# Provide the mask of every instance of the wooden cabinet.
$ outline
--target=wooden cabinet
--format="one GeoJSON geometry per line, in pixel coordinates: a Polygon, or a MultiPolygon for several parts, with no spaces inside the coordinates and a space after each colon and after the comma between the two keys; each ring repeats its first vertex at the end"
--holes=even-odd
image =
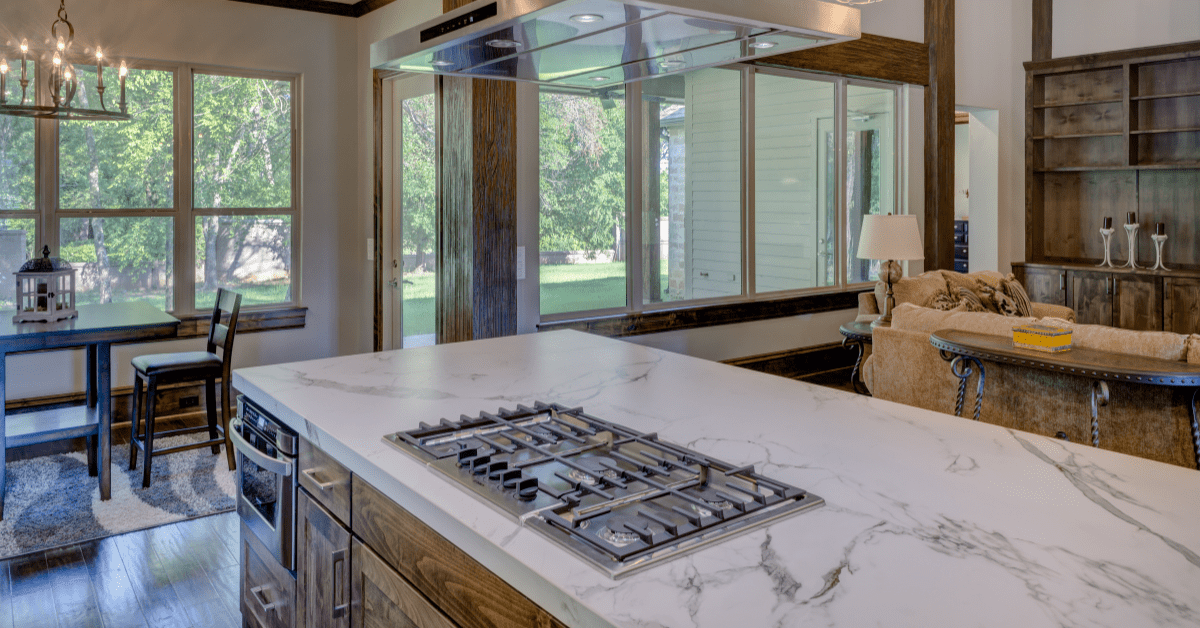
{"type": "Polygon", "coordinates": [[[298,491],[296,540],[297,544],[297,627],[302,628],[348,628],[351,624],[350,604],[351,534],[333,515],[313,499],[304,489],[298,491]]]}
{"type": "MultiPolygon", "coordinates": [[[[1155,252],[1149,236],[1157,222],[1166,223],[1169,240],[1163,254],[1168,268],[1200,270],[1200,231],[1195,222],[1200,205],[1200,75],[1200,41],[1026,63],[1026,261],[1092,265],[1105,257],[1099,232],[1105,217],[1112,218],[1115,229],[1111,254],[1121,264],[1129,258],[1123,225],[1128,212],[1135,212],[1140,229],[1136,261],[1142,266],[1153,266],[1155,252]]],[[[1117,306],[1118,312],[1134,312],[1131,324],[1138,327],[1152,323],[1146,313],[1117,306]]]]}
{"type": "Polygon", "coordinates": [[[242,523],[240,536],[242,576],[240,590],[240,607],[243,618],[243,625],[252,628],[292,628],[295,624],[295,609],[296,581],[294,576],[282,567],[266,547],[242,523]]]}
{"type": "Polygon", "coordinates": [[[352,606],[353,626],[357,628],[457,628],[451,621],[398,573],[387,565],[377,554],[355,538],[353,542],[352,606]]]}
{"type": "Polygon", "coordinates": [[[1163,331],[1162,314],[1163,310],[1162,289],[1162,281],[1155,277],[1129,274],[1117,274],[1112,276],[1111,284],[1114,292],[1112,303],[1113,315],[1112,322],[1114,326],[1126,329],[1146,331],[1163,331]]]}
{"type": "Polygon", "coordinates": [[[1067,306],[1066,271],[1061,269],[1025,268],[1019,271],[1014,267],[1014,272],[1025,288],[1029,298],[1033,302],[1051,304],[1063,306],[1067,306]]]}
{"type": "Polygon", "coordinates": [[[1075,312],[1077,322],[1083,324],[1113,325],[1113,282],[1112,275],[1108,273],[1073,270],[1068,272],[1070,306],[1075,312]]]}
{"type": "Polygon", "coordinates": [[[338,520],[348,527],[350,519],[351,481],[351,471],[305,438],[300,438],[297,467],[299,484],[314,499],[338,520]]]}
{"type": "Polygon", "coordinates": [[[1165,278],[1163,293],[1163,323],[1165,329],[1182,334],[1191,334],[1200,333],[1200,278],[1179,278],[1165,278]]]}

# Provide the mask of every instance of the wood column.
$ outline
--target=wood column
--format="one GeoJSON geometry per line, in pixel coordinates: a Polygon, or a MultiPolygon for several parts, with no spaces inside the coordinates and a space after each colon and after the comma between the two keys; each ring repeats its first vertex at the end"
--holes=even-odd
{"type": "Polygon", "coordinates": [[[954,178],[955,72],[954,0],[925,0],[925,35],[928,46],[930,76],[924,99],[925,119],[925,269],[953,269],[954,178]]]}
{"type": "MultiPolygon", "coordinates": [[[[437,341],[441,343],[514,335],[517,331],[516,228],[516,93],[513,82],[449,77],[438,78],[438,204],[435,218],[438,228],[436,316],[437,341]]],[[[444,0],[444,11],[450,11],[468,3],[464,0],[444,0]]]]}
{"type": "Polygon", "coordinates": [[[1052,59],[1052,12],[1053,0],[1032,0],[1033,13],[1032,22],[1032,61],[1043,61],[1052,59]]]}

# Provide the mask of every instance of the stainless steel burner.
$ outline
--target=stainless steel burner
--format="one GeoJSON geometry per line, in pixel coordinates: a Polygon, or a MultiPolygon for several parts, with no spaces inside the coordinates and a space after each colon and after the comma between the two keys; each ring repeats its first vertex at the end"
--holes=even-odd
{"type": "Polygon", "coordinates": [[[474,493],[563,546],[614,579],[775,520],[823,504],[823,499],[792,486],[758,475],[752,467],[738,467],[584,413],[582,409],[539,403],[533,406],[430,424],[422,423],[419,429],[387,435],[384,441],[423,461],[474,493]]]}

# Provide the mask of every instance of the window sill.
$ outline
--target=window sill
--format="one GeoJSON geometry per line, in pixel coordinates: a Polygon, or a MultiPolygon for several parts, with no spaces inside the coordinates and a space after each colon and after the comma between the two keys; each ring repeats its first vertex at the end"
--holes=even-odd
{"type": "MultiPolygon", "coordinates": [[[[301,306],[278,306],[261,309],[244,309],[240,312],[236,333],[240,334],[299,328],[305,328],[307,307],[301,306]]],[[[199,313],[191,315],[177,315],[181,322],[177,338],[188,338],[207,337],[212,313],[199,313]]]]}
{"type": "Polygon", "coordinates": [[[620,337],[772,319],[799,315],[858,308],[858,294],[871,289],[858,290],[791,297],[782,299],[749,301],[610,315],[542,322],[538,326],[538,331],[549,331],[561,329],[572,329],[609,337],[620,337]]]}

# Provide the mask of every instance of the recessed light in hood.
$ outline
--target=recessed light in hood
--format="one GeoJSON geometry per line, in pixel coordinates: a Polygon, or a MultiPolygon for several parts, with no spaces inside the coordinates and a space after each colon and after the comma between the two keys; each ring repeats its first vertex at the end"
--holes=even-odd
{"type": "Polygon", "coordinates": [[[859,9],[813,0],[656,0],[478,0],[441,17],[371,45],[372,67],[379,69],[525,81],[552,85],[599,88],[859,38],[859,9]]]}

